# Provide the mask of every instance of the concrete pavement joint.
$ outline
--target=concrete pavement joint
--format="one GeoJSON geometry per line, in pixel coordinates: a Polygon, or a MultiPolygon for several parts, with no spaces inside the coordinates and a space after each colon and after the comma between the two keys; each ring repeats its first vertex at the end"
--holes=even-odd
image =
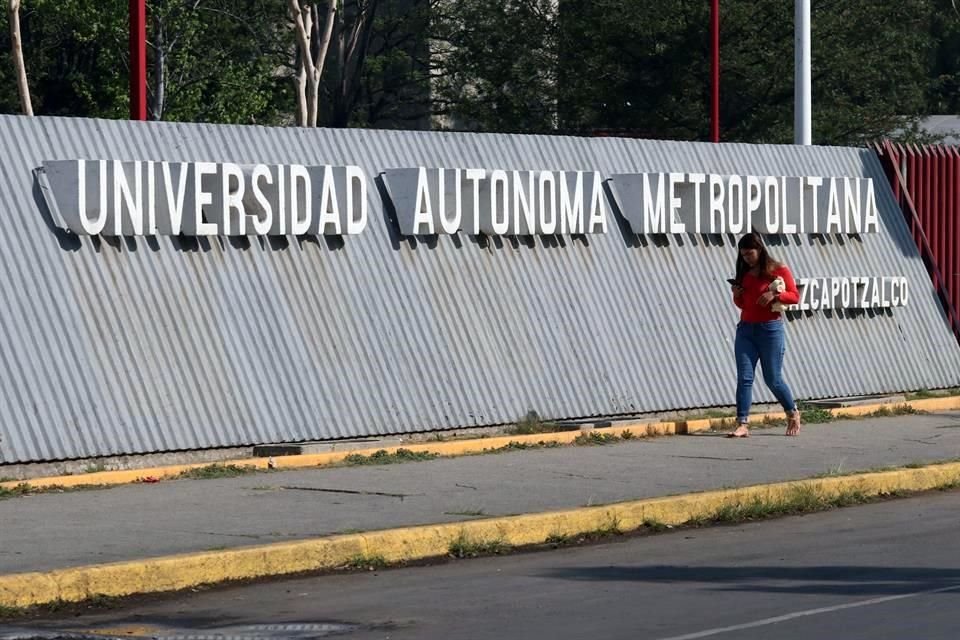
{"type": "Polygon", "coordinates": [[[707,523],[791,513],[856,504],[875,498],[960,486],[960,462],[735,488],[556,511],[338,535],[310,539],[39,572],[0,576],[0,608],[21,609],[66,602],[80,602],[93,598],[116,597],[165,592],[238,581],[342,569],[363,558],[394,565],[458,555],[544,545],[585,535],[707,523]]]}
{"type": "MultiPolygon", "coordinates": [[[[613,440],[688,434],[731,427],[735,419],[726,417],[683,420],[672,422],[631,422],[612,427],[594,428],[587,431],[564,431],[406,445],[376,449],[361,449],[271,458],[242,459],[211,464],[186,464],[134,470],[102,471],[84,474],[0,482],[0,498],[45,490],[96,489],[116,485],[179,479],[192,474],[203,476],[203,471],[214,467],[226,469],[232,473],[339,466],[353,458],[395,454],[401,450],[410,454],[432,454],[438,457],[454,457],[497,452],[505,450],[578,444],[602,444],[613,440]]],[[[893,415],[899,409],[915,412],[932,412],[960,410],[960,396],[946,396],[890,403],[816,410],[840,420],[875,415],[893,415]]],[[[762,425],[786,418],[783,413],[752,414],[750,421],[752,425],[762,425]]]]}

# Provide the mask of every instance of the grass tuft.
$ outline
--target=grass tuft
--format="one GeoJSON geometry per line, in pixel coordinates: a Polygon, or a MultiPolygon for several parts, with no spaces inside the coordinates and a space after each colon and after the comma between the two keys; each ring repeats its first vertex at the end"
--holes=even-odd
{"type": "Polygon", "coordinates": [[[486,541],[476,541],[469,538],[463,532],[449,545],[448,554],[456,558],[472,558],[482,556],[497,555],[506,553],[510,551],[512,547],[507,543],[501,539],[486,541]]]}
{"type": "Polygon", "coordinates": [[[512,426],[504,430],[507,435],[528,435],[546,433],[550,433],[565,430],[560,428],[555,422],[543,420],[536,411],[530,410],[525,417],[517,422],[512,426]]]}
{"type": "Polygon", "coordinates": [[[960,387],[955,387],[933,391],[926,389],[921,389],[907,395],[907,400],[929,399],[933,398],[948,397],[960,395],[960,387]]]}
{"type": "Polygon", "coordinates": [[[10,619],[23,616],[25,614],[25,610],[20,608],[6,606],[4,605],[0,605],[0,619],[10,619]]]}
{"type": "Polygon", "coordinates": [[[383,556],[378,554],[374,555],[369,555],[359,554],[354,556],[344,565],[343,569],[357,571],[372,571],[381,570],[387,567],[388,563],[383,556]]]}
{"type": "Polygon", "coordinates": [[[574,440],[574,444],[582,446],[600,445],[612,444],[621,441],[620,437],[614,434],[604,433],[589,432],[577,436],[574,440]]]}
{"type": "Polygon", "coordinates": [[[349,466],[378,465],[394,464],[399,463],[431,460],[439,457],[439,454],[431,452],[415,452],[405,448],[401,448],[392,453],[382,449],[375,452],[369,455],[357,454],[352,454],[345,457],[344,463],[349,466]]]}
{"type": "Polygon", "coordinates": [[[570,543],[571,537],[565,534],[557,533],[551,533],[545,540],[545,544],[556,546],[562,546],[566,545],[570,543]]]}
{"type": "Polygon", "coordinates": [[[926,411],[916,409],[908,404],[899,404],[892,407],[882,407],[868,415],[871,417],[887,417],[907,415],[917,415],[926,414],[926,411]]]}
{"type": "Polygon", "coordinates": [[[109,485],[84,484],[67,487],[60,485],[52,485],[41,487],[36,487],[26,482],[22,482],[11,488],[6,488],[0,487],[0,500],[51,493],[62,493],[107,488],[109,485]]]}
{"type": "Polygon", "coordinates": [[[243,466],[231,464],[227,465],[214,463],[210,465],[189,469],[181,472],[177,477],[180,479],[212,479],[229,478],[252,474],[258,472],[257,468],[251,465],[243,465],[243,466]]]}
{"type": "Polygon", "coordinates": [[[651,532],[658,533],[669,529],[673,527],[671,527],[653,518],[645,518],[642,524],[643,528],[651,532]]]}
{"type": "Polygon", "coordinates": [[[716,523],[728,524],[759,520],[783,516],[810,513],[848,506],[863,504],[871,500],[871,497],[858,490],[843,491],[835,495],[826,496],[814,486],[807,485],[796,487],[785,497],[774,500],[768,500],[758,496],[746,502],[737,502],[724,505],[707,517],[692,519],[688,524],[695,526],[716,523]]]}
{"type": "Polygon", "coordinates": [[[620,521],[616,516],[611,516],[609,522],[593,530],[572,535],[557,533],[550,534],[543,543],[554,547],[569,546],[595,542],[624,535],[620,521]]]}
{"type": "Polygon", "coordinates": [[[0,620],[7,620],[24,619],[30,617],[43,617],[57,615],[63,615],[63,612],[72,612],[76,615],[82,615],[81,612],[100,611],[114,609],[123,604],[124,598],[95,594],[80,602],[69,602],[62,600],[56,600],[45,604],[26,607],[12,607],[0,604],[0,620]]]}
{"type": "Polygon", "coordinates": [[[5,499],[29,495],[38,491],[26,483],[21,483],[11,488],[0,487],[0,499],[5,499]]]}
{"type": "Polygon", "coordinates": [[[826,409],[819,407],[804,407],[800,406],[802,423],[811,424],[823,424],[832,422],[837,419],[832,412],[826,409]]]}
{"type": "Polygon", "coordinates": [[[621,527],[621,521],[616,515],[610,515],[608,522],[597,529],[587,534],[600,538],[623,535],[623,531],[621,527]]]}

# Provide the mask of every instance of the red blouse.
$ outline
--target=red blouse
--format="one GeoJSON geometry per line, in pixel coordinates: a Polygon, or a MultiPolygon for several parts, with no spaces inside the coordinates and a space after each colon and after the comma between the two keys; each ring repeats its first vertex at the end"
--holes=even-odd
{"type": "Polygon", "coordinates": [[[784,280],[785,288],[778,296],[779,301],[786,306],[797,304],[799,300],[799,293],[790,269],[782,265],[767,276],[755,276],[749,272],[744,275],[741,285],[744,291],[738,296],[734,296],[734,304],[741,309],[741,320],[745,322],[765,322],[779,319],[782,314],[771,311],[769,305],[765,306],[758,304],[759,299],[768,289],[771,282],[778,276],[784,280]]]}

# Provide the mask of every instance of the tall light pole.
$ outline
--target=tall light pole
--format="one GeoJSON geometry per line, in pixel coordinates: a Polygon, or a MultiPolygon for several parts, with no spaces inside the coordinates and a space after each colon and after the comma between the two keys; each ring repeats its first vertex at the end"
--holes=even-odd
{"type": "Polygon", "coordinates": [[[130,59],[130,116],[132,120],[147,120],[146,95],[146,15],[145,0],[129,0],[129,37],[130,59]]]}
{"type": "Polygon", "coordinates": [[[795,98],[794,143],[800,145],[812,145],[811,104],[811,48],[810,25],[810,0],[795,0],[795,98]]]}
{"type": "Polygon", "coordinates": [[[712,87],[711,96],[711,142],[719,142],[719,0],[711,0],[711,44],[712,51],[711,60],[711,83],[712,87]]]}

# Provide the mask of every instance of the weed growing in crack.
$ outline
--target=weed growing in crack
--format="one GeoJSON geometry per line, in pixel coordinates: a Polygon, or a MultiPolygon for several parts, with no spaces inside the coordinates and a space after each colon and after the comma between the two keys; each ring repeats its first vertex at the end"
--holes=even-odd
{"type": "Polygon", "coordinates": [[[370,571],[381,570],[387,567],[388,563],[383,556],[378,554],[374,555],[369,555],[359,554],[354,556],[344,565],[343,569],[358,571],[370,571]]]}
{"type": "Polygon", "coordinates": [[[360,454],[350,454],[344,458],[344,464],[351,466],[376,465],[394,464],[398,463],[431,460],[439,457],[439,454],[431,452],[415,452],[408,449],[401,448],[392,453],[382,449],[368,455],[360,454]]]}
{"type": "Polygon", "coordinates": [[[215,464],[184,470],[177,477],[180,479],[211,479],[230,478],[252,474],[259,471],[255,466],[251,465],[219,464],[215,464]]]}
{"type": "Polygon", "coordinates": [[[36,487],[26,482],[22,482],[11,488],[0,487],[0,500],[8,499],[26,496],[37,495],[52,493],[64,493],[109,488],[109,485],[86,484],[71,486],[51,485],[40,487],[36,487]]]}
{"type": "Polygon", "coordinates": [[[480,541],[472,540],[462,532],[455,540],[450,543],[448,550],[449,555],[462,559],[483,556],[504,554],[511,550],[512,546],[501,539],[497,539],[488,541],[480,541]]]}
{"type": "Polygon", "coordinates": [[[614,444],[622,439],[615,434],[603,433],[589,432],[580,435],[575,438],[574,443],[581,446],[614,444]]]}
{"type": "Polygon", "coordinates": [[[663,523],[653,518],[645,518],[641,526],[648,531],[656,533],[664,531],[671,528],[670,526],[663,523]]]}
{"type": "Polygon", "coordinates": [[[549,421],[544,421],[536,411],[531,410],[520,420],[510,427],[505,430],[506,435],[527,435],[556,432],[561,430],[556,423],[549,421]]]}

